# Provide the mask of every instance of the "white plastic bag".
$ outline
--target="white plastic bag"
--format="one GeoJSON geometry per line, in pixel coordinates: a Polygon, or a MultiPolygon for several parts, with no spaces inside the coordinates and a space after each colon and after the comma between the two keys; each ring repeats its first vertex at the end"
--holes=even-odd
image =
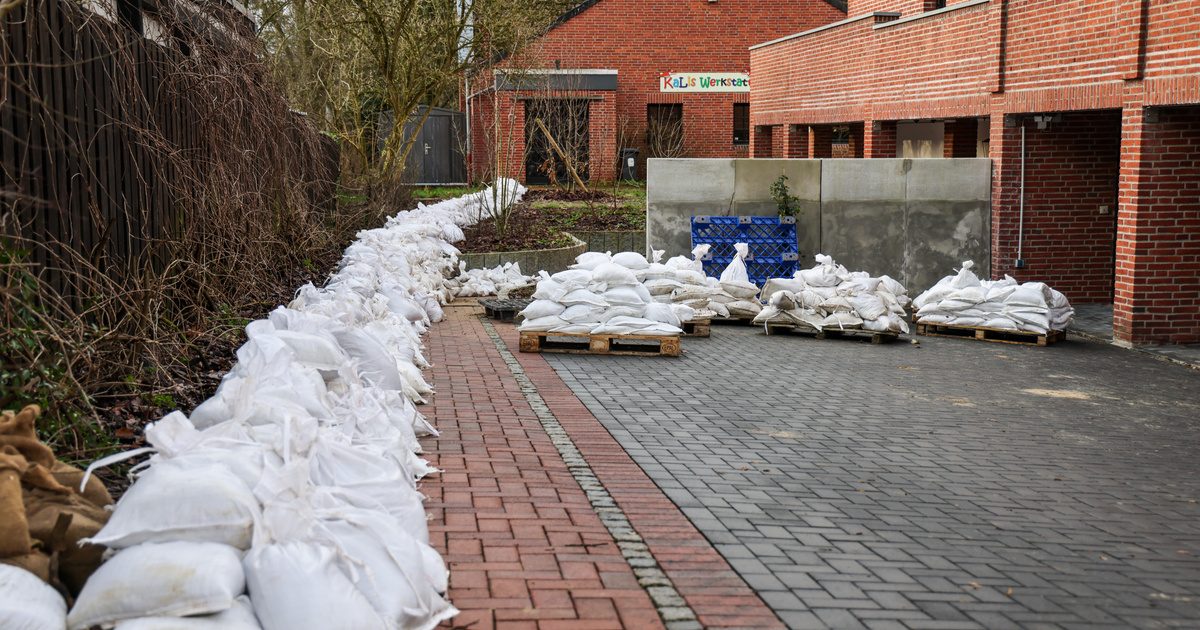
{"type": "Polygon", "coordinates": [[[67,619],[70,630],[84,630],[95,625],[106,626],[122,620],[158,616],[169,617],[212,614],[228,610],[245,588],[245,578],[239,553],[233,547],[214,543],[173,542],[143,544],[120,551],[98,568],[85,585],[67,619]]]}
{"type": "Polygon", "coordinates": [[[58,592],[32,573],[24,569],[0,563],[0,628],[7,630],[63,630],[66,626],[67,607],[63,598],[58,592]]]}
{"type": "Polygon", "coordinates": [[[118,502],[108,523],[88,542],[121,549],[147,542],[168,542],[183,541],[217,543],[243,549],[249,548],[255,524],[259,515],[259,503],[243,481],[221,465],[194,465],[184,456],[155,464],[139,477],[118,502]]]}
{"type": "Polygon", "coordinates": [[[734,257],[722,273],[719,279],[721,283],[732,282],[744,284],[751,284],[749,280],[744,260],[749,253],[749,249],[747,243],[738,243],[734,245],[735,251],[734,257]]]}
{"type": "Polygon", "coordinates": [[[237,597],[232,608],[213,615],[182,617],[147,617],[118,622],[113,630],[260,630],[261,628],[251,606],[249,598],[244,595],[237,597]]]}

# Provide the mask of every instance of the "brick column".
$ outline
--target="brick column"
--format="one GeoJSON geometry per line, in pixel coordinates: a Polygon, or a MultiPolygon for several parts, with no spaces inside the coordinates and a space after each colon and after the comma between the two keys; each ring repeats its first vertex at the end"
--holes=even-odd
{"type": "Polygon", "coordinates": [[[977,121],[973,118],[964,118],[945,123],[944,142],[944,149],[943,158],[973,158],[977,156],[977,121]]]}
{"type": "Polygon", "coordinates": [[[1187,174],[1200,160],[1200,107],[1148,110],[1136,101],[1123,109],[1114,302],[1114,340],[1122,344],[1171,343],[1200,343],[1200,239],[1195,237],[1200,225],[1200,178],[1187,174]]]}
{"type": "Polygon", "coordinates": [[[751,136],[751,144],[750,151],[751,157],[760,158],[768,158],[773,156],[773,132],[771,126],[760,125],[754,127],[751,136]]]}
{"type": "Polygon", "coordinates": [[[784,158],[789,157],[787,154],[790,145],[788,135],[788,130],[791,126],[782,124],[776,125],[770,127],[771,133],[771,147],[772,145],[771,157],[778,158],[784,158]]]}
{"type": "Polygon", "coordinates": [[[606,182],[615,180],[617,176],[618,159],[616,112],[614,100],[614,95],[604,95],[600,100],[589,101],[589,138],[588,177],[590,181],[606,182]]]}
{"type": "Polygon", "coordinates": [[[990,120],[989,156],[992,162],[991,276],[999,278],[1006,274],[1019,275],[1015,268],[1019,224],[1018,205],[1020,182],[1020,128],[1016,125],[1006,126],[1003,110],[993,110],[990,120]]]}
{"type": "Polygon", "coordinates": [[[894,158],[897,154],[896,125],[895,121],[876,121],[868,120],[863,122],[862,151],[861,156],[867,158],[894,158]]]}
{"type": "Polygon", "coordinates": [[[817,126],[809,126],[807,133],[807,155],[811,158],[832,158],[832,128],[827,125],[819,125],[817,126]]]}
{"type": "Polygon", "coordinates": [[[783,153],[784,157],[802,159],[809,157],[807,137],[807,127],[802,125],[786,125],[787,132],[785,136],[787,144],[783,153]]]}

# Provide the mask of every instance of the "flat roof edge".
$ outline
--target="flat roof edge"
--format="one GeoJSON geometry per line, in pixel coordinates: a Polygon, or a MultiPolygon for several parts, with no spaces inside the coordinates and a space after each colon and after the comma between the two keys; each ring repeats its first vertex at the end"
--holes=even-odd
{"type": "Polygon", "coordinates": [[[794,34],[786,36],[766,42],[750,46],[748,50],[754,50],[814,34],[820,32],[836,28],[866,19],[881,17],[894,17],[899,18],[901,14],[894,12],[872,12],[852,17],[794,34]]]}
{"type": "Polygon", "coordinates": [[[879,29],[891,27],[916,21],[926,18],[933,17],[962,9],[988,4],[992,0],[966,0],[966,1],[949,5],[940,9],[912,15],[895,20],[877,24],[872,27],[875,29],[879,29]]]}

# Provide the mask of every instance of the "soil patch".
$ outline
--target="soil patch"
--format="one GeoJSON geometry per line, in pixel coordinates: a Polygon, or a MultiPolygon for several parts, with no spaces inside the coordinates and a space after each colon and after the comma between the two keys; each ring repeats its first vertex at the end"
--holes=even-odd
{"type": "Polygon", "coordinates": [[[592,189],[587,191],[577,190],[570,191],[558,189],[534,189],[529,192],[525,199],[532,201],[566,201],[570,202],[581,201],[610,201],[615,197],[610,193],[604,190],[592,189]]]}
{"type": "Polygon", "coordinates": [[[547,222],[541,212],[530,207],[525,201],[513,208],[509,217],[505,234],[497,234],[495,221],[485,220],[465,230],[466,241],[455,245],[464,253],[504,252],[568,247],[574,242],[555,225],[547,222]]]}

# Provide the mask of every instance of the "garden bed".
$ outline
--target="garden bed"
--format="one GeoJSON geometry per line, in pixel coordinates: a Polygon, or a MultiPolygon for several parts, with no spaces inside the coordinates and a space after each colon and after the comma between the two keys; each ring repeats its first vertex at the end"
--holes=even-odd
{"type": "Polygon", "coordinates": [[[485,221],[465,231],[466,240],[457,246],[463,253],[510,252],[567,247],[574,243],[563,232],[636,232],[645,230],[645,188],[623,186],[616,191],[593,189],[587,192],[552,189],[532,189],[513,210],[509,218],[506,232],[502,237],[497,233],[495,221],[485,221]]]}

